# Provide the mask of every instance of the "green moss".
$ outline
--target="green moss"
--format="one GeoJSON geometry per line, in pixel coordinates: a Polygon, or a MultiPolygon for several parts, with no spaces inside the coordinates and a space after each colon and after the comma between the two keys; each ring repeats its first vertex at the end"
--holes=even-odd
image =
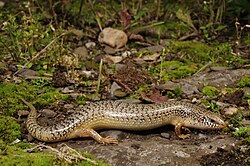
{"type": "Polygon", "coordinates": [[[250,76],[245,76],[243,77],[242,77],[240,81],[237,85],[237,87],[241,87],[240,88],[248,86],[246,87],[250,87],[250,76]]]}
{"type": "Polygon", "coordinates": [[[30,153],[26,152],[19,148],[15,146],[6,146],[5,150],[0,153],[2,153],[0,156],[0,165],[5,166],[15,165],[18,166],[25,166],[29,165],[36,166],[49,166],[53,165],[54,156],[51,154],[42,152],[34,153],[30,153]],[[4,156],[3,154],[4,152],[4,156]]]}
{"type": "Polygon", "coordinates": [[[167,91],[167,96],[170,98],[175,98],[181,95],[182,93],[182,89],[179,87],[175,88],[175,89],[171,91],[167,91]]]}
{"type": "Polygon", "coordinates": [[[26,106],[20,101],[19,96],[23,97],[23,98],[32,100],[31,104],[38,104],[43,106],[48,105],[60,99],[64,99],[63,100],[67,99],[67,96],[63,95],[60,94],[56,89],[51,87],[43,86],[41,84],[37,85],[30,85],[24,82],[25,83],[20,84],[20,85],[9,83],[0,83],[0,101],[1,105],[0,106],[0,111],[1,109],[3,115],[11,116],[18,115],[16,114],[18,110],[21,110],[26,108],[26,106]],[[42,92],[41,90],[42,87],[42,92]]]}
{"type": "MultiPolygon", "coordinates": [[[[183,35],[187,32],[190,31],[190,27],[182,22],[166,22],[163,24],[158,26],[157,32],[159,39],[163,37],[166,38],[177,38],[183,35]]],[[[153,30],[155,30],[154,28],[153,30]]]]}
{"type": "Polygon", "coordinates": [[[205,44],[207,43],[188,41],[176,41],[172,40],[167,46],[166,50],[167,49],[174,53],[175,54],[180,55],[179,57],[185,61],[190,61],[194,63],[203,64],[207,64],[205,63],[211,62],[215,64],[223,64],[227,66],[234,65],[235,63],[236,62],[242,64],[246,63],[248,62],[244,60],[231,54],[231,44],[226,43],[220,44],[222,43],[212,43],[211,45],[205,44]]]}
{"type": "MultiPolygon", "coordinates": [[[[22,149],[25,148],[30,148],[30,144],[29,146],[28,143],[19,143],[14,146],[5,145],[4,148],[0,148],[0,165],[5,166],[13,165],[20,166],[28,166],[26,165],[35,166],[41,166],[62,165],[68,166],[72,165],[87,166],[91,166],[95,165],[91,163],[84,160],[79,161],[79,160],[73,163],[69,163],[65,160],[58,158],[58,154],[54,152],[41,152],[34,150],[37,152],[27,152],[22,149]]],[[[109,165],[95,159],[91,154],[86,153],[82,154],[82,155],[93,160],[97,162],[97,165],[103,166],[107,166],[109,165]]],[[[0,141],[0,147],[1,145],[1,139],[0,141]]]]}
{"type": "Polygon", "coordinates": [[[17,139],[18,137],[20,140],[21,136],[21,131],[20,126],[14,118],[7,116],[0,116],[0,139],[5,142],[8,143],[9,143],[17,139]]]}
{"type": "Polygon", "coordinates": [[[233,131],[234,136],[239,137],[243,137],[244,138],[249,137],[250,139],[250,126],[246,127],[239,127],[239,129],[234,132],[233,131]]]}
{"type": "Polygon", "coordinates": [[[178,61],[165,61],[153,68],[149,69],[150,71],[153,75],[158,77],[165,81],[176,79],[183,78],[187,76],[189,76],[196,72],[196,68],[195,70],[192,65],[188,65],[178,61]]]}
{"type": "Polygon", "coordinates": [[[54,102],[61,99],[63,100],[67,98],[68,97],[64,95],[64,96],[59,93],[55,88],[48,87],[46,86],[42,87],[43,91],[41,91],[41,88],[42,84],[36,85],[30,85],[24,82],[25,83],[20,84],[20,85],[9,83],[0,83],[0,109],[2,113],[2,116],[0,116],[0,139],[6,143],[9,143],[13,141],[18,138],[20,139],[21,137],[20,125],[17,122],[15,118],[12,117],[17,117],[17,111],[20,110],[27,108],[27,107],[24,103],[20,101],[19,96],[24,98],[28,100],[33,104],[36,104],[42,106],[49,105],[54,102]]]}
{"type": "Polygon", "coordinates": [[[217,98],[220,92],[220,90],[215,87],[211,86],[205,86],[202,90],[203,95],[208,96],[210,98],[217,98]]]}
{"type": "Polygon", "coordinates": [[[224,88],[225,91],[230,94],[235,92],[237,89],[233,88],[224,88]]]}
{"type": "Polygon", "coordinates": [[[207,106],[210,107],[213,112],[219,112],[220,108],[217,104],[214,103],[209,101],[206,99],[202,99],[201,102],[207,106]]]}

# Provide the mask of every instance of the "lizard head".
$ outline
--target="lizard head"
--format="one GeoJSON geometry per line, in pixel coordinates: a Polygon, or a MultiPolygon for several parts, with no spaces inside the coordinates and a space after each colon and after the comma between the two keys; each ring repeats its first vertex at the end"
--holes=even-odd
{"type": "Polygon", "coordinates": [[[206,111],[200,111],[200,112],[195,111],[191,113],[192,115],[184,121],[184,126],[199,129],[221,129],[227,127],[227,123],[223,121],[223,120],[219,115],[212,112],[206,111]]]}

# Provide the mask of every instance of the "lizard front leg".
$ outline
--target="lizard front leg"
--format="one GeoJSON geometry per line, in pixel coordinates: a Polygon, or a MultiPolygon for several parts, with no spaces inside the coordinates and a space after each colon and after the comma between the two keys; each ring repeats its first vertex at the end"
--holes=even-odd
{"type": "Polygon", "coordinates": [[[118,140],[110,137],[108,136],[104,138],[105,137],[103,137],[94,130],[93,129],[79,128],[78,128],[69,135],[68,138],[86,137],[91,137],[97,141],[98,142],[104,144],[118,144],[118,140]]]}

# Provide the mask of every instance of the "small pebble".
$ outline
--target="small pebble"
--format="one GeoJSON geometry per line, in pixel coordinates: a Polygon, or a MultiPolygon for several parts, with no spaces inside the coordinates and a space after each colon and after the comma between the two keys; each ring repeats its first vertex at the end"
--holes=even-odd
{"type": "Polygon", "coordinates": [[[64,107],[66,109],[70,109],[74,108],[74,105],[72,104],[65,104],[64,107]]]}
{"type": "Polygon", "coordinates": [[[198,139],[206,139],[208,137],[204,134],[200,133],[198,135],[198,139]]]}
{"type": "Polygon", "coordinates": [[[49,109],[43,109],[42,111],[46,116],[51,117],[53,117],[57,114],[55,112],[49,109]]]}
{"type": "Polygon", "coordinates": [[[163,138],[170,139],[170,134],[168,133],[162,133],[160,134],[163,138]]]}
{"type": "Polygon", "coordinates": [[[92,48],[93,48],[97,45],[96,44],[95,42],[89,42],[85,44],[86,48],[89,48],[87,49],[92,48]]]}
{"type": "Polygon", "coordinates": [[[223,110],[225,116],[226,115],[230,116],[237,113],[238,111],[238,109],[234,107],[228,107],[223,110]]]}

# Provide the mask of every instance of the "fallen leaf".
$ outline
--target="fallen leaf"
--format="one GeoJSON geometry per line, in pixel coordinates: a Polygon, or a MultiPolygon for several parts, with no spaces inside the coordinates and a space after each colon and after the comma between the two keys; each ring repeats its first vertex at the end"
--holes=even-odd
{"type": "Polygon", "coordinates": [[[147,55],[142,58],[143,60],[148,61],[153,61],[157,60],[160,56],[162,54],[158,53],[155,53],[151,55],[147,55]]]}
{"type": "Polygon", "coordinates": [[[129,35],[129,39],[131,40],[144,41],[144,39],[142,35],[138,34],[135,34],[133,33],[129,35]]]}
{"type": "Polygon", "coordinates": [[[131,23],[131,19],[132,21],[133,16],[129,11],[129,9],[124,9],[124,10],[120,12],[120,21],[123,28],[124,26],[124,30],[128,29],[128,28],[131,23]]]}
{"type": "Polygon", "coordinates": [[[167,96],[163,96],[161,95],[159,90],[157,90],[153,89],[153,91],[148,93],[149,94],[145,94],[143,91],[141,94],[141,96],[144,100],[149,101],[155,103],[163,103],[167,101],[168,100],[167,96]]]}

